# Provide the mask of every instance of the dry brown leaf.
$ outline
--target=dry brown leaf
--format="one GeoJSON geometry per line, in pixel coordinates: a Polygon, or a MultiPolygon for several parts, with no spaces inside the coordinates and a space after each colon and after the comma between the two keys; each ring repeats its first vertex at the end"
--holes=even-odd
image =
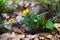
{"type": "Polygon", "coordinates": [[[38,38],[44,40],[46,38],[44,37],[40,37],[38,38]]]}
{"type": "Polygon", "coordinates": [[[45,37],[49,38],[52,38],[53,35],[50,34],[45,37]]]}
{"type": "Polygon", "coordinates": [[[37,37],[33,40],[39,40],[37,37]]]}
{"type": "Polygon", "coordinates": [[[54,23],[55,28],[57,29],[60,34],[60,23],[54,23]]]}

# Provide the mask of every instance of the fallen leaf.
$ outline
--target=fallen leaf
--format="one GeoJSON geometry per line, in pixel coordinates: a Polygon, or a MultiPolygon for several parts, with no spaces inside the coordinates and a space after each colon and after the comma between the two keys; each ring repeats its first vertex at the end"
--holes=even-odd
{"type": "Polygon", "coordinates": [[[49,38],[52,38],[53,35],[50,34],[45,37],[49,38]]]}
{"type": "Polygon", "coordinates": [[[57,29],[60,34],[60,23],[54,23],[55,28],[57,29]]]}
{"type": "Polygon", "coordinates": [[[46,38],[44,37],[39,36],[41,37],[38,38],[44,40],[46,38]]]}

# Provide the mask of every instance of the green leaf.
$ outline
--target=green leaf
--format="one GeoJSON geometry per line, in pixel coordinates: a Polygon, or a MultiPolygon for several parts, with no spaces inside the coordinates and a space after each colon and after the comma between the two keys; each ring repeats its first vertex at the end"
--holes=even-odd
{"type": "Polygon", "coordinates": [[[5,33],[9,31],[9,30],[3,27],[1,30],[4,34],[5,33]]]}
{"type": "Polygon", "coordinates": [[[42,2],[42,3],[46,1],[44,0],[37,0],[38,2],[42,2]]]}
{"type": "Polygon", "coordinates": [[[50,29],[51,30],[55,29],[54,28],[54,26],[53,22],[60,16],[60,12],[54,17],[49,19],[46,24],[46,28],[50,29]]]}
{"type": "Polygon", "coordinates": [[[7,30],[4,26],[3,28],[3,24],[4,23],[0,22],[0,29],[1,31],[0,32],[3,32],[4,33],[8,31],[8,28],[7,30]]]}
{"type": "Polygon", "coordinates": [[[35,22],[36,22],[38,18],[37,13],[33,12],[30,14],[30,19],[35,22]]]}
{"type": "Polygon", "coordinates": [[[24,20],[22,20],[18,23],[20,24],[24,24],[24,20]]]}
{"type": "Polygon", "coordinates": [[[55,21],[60,15],[60,11],[59,14],[58,12],[56,16],[52,18],[52,21],[55,21]]]}
{"type": "Polygon", "coordinates": [[[22,20],[18,23],[21,24],[25,24],[27,26],[25,27],[30,27],[31,21],[30,19],[26,19],[22,20]]]}
{"type": "Polygon", "coordinates": [[[58,2],[60,6],[60,0],[58,2]]]}
{"type": "Polygon", "coordinates": [[[46,24],[46,28],[47,28],[53,31],[54,29],[54,25],[51,20],[48,20],[46,24]]]}
{"type": "Polygon", "coordinates": [[[38,19],[37,25],[38,23],[38,25],[42,25],[45,20],[45,17],[43,16],[39,18],[38,19]]]}
{"type": "Polygon", "coordinates": [[[52,3],[56,0],[50,0],[50,3],[52,3]]]}
{"type": "Polygon", "coordinates": [[[40,23],[43,23],[45,21],[45,17],[43,16],[39,19],[38,19],[40,23]]]}
{"type": "Polygon", "coordinates": [[[6,4],[7,4],[7,0],[0,0],[0,12],[2,13],[5,8],[6,4]]]}

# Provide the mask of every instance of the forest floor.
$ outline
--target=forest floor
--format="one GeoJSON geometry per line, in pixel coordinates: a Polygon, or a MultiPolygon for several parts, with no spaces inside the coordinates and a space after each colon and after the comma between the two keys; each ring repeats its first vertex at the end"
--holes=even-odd
{"type": "MultiPolygon", "coordinates": [[[[7,24],[7,25],[4,25],[5,28],[7,28],[9,31],[5,33],[2,33],[0,32],[1,35],[0,35],[0,40],[60,40],[60,18],[57,21],[56,23],[54,23],[54,25],[56,29],[54,31],[46,30],[44,29],[42,32],[37,32],[36,34],[35,32],[30,32],[30,33],[27,33],[27,32],[25,33],[26,30],[29,30],[26,28],[25,30],[24,27],[21,27],[22,26],[17,23],[20,20],[24,19],[21,17],[21,10],[25,10],[26,8],[25,7],[22,7],[22,2],[21,3],[17,3],[19,4],[16,10],[15,9],[13,11],[9,13],[5,13],[5,14],[4,13],[2,14],[5,19],[3,20],[3,24],[7,24]],[[12,24],[16,24],[13,27],[12,24]],[[15,21],[16,18],[17,22],[15,21]],[[19,5],[21,5],[20,7],[19,5]],[[14,23],[14,22],[16,22],[14,23]],[[11,23],[9,24],[9,23],[11,23]]],[[[38,13],[38,12],[41,12],[41,11],[44,10],[43,7],[40,5],[40,9],[39,6],[37,6],[40,3],[36,2],[36,5],[34,5],[35,3],[32,3],[31,7],[32,6],[32,9],[38,13]],[[37,6],[36,8],[34,8],[34,6],[37,6]],[[35,9],[37,9],[35,10],[35,9]],[[42,9],[42,10],[41,10],[42,9]],[[36,11],[37,10],[37,11],[36,11]]],[[[31,8],[30,6],[30,3],[29,2],[24,2],[27,3],[25,4],[26,7],[31,8]],[[29,3],[29,4],[28,4],[29,3]]],[[[11,1],[11,4],[8,4],[8,8],[10,6],[13,5],[11,1]]],[[[12,8],[15,8],[17,6],[15,5],[12,8]]],[[[46,16],[49,17],[49,15],[51,16],[50,14],[46,16]]],[[[25,26],[23,25],[23,26],[25,26]]],[[[1,30],[0,31],[1,31],[1,30]]]]}

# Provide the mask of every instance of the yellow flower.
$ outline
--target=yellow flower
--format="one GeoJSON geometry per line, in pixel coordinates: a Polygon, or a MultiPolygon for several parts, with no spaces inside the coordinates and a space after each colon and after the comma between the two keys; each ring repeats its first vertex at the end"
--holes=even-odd
{"type": "Polygon", "coordinates": [[[30,11],[28,8],[24,10],[23,9],[22,14],[24,14],[25,15],[29,13],[30,11]]]}
{"type": "Polygon", "coordinates": [[[9,22],[13,22],[14,20],[14,18],[10,18],[9,21],[9,22]]]}

